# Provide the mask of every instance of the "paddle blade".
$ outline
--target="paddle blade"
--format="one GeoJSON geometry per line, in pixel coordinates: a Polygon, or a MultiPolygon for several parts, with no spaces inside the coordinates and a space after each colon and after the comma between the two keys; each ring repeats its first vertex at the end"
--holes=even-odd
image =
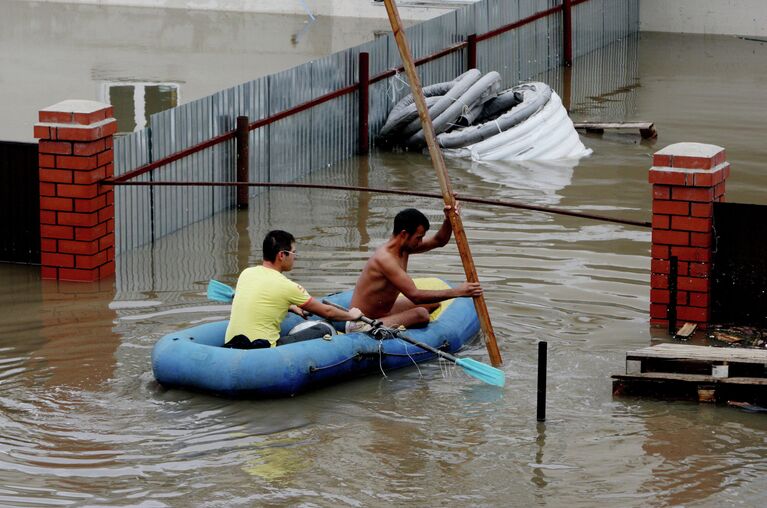
{"type": "Polygon", "coordinates": [[[462,368],[467,374],[488,384],[501,387],[505,385],[505,373],[501,370],[470,358],[458,358],[455,363],[462,368]]]}
{"type": "Polygon", "coordinates": [[[207,298],[211,300],[223,302],[227,303],[231,303],[234,297],[235,291],[230,286],[215,280],[210,280],[207,289],[207,298]]]}

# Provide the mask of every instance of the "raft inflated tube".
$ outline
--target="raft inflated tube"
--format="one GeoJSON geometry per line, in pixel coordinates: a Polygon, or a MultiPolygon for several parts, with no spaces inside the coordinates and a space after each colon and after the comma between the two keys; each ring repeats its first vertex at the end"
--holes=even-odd
{"type": "MultiPolygon", "coordinates": [[[[446,133],[438,134],[437,139],[440,146],[446,149],[467,147],[495,136],[525,122],[538,112],[542,110],[551,99],[553,91],[549,86],[543,83],[534,82],[512,88],[512,93],[521,95],[521,102],[510,110],[494,119],[481,124],[459,129],[446,133]]],[[[493,106],[494,111],[501,104],[493,106]]],[[[510,97],[504,101],[512,102],[510,97]]],[[[509,91],[501,95],[507,95],[509,91]]]]}

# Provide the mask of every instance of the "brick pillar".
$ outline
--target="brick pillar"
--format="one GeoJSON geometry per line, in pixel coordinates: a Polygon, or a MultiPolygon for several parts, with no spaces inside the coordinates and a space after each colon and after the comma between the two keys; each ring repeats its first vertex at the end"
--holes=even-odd
{"type": "Polygon", "coordinates": [[[669,279],[670,256],[678,257],[677,296],[677,318],[680,323],[693,322],[705,329],[710,319],[711,266],[713,249],[713,202],[724,201],[725,181],[731,171],[725,157],[725,150],[718,146],[696,143],[676,143],[655,153],[649,177],[653,192],[652,217],[651,304],[651,324],[668,325],[667,308],[669,301],[669,279]]]}
{"type": "Polygon", "coordinates": [[[92,101],[68,100],[40,110],[39,121],[34,128],[35,137],[39,139],[40,209],[41,235],[41,275],[43,279],[78,281],[94,281],[114,274],[114,219],[113,190],[111,186],[100,186],[98,181],[113,175],[113,138],[117,125],[110,105],[92,101]]]}

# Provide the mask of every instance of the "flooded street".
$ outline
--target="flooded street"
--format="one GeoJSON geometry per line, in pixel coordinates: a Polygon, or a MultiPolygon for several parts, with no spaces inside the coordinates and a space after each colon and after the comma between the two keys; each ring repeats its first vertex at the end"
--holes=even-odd
{"type": "MultiPolygon", "coordinates": [[[[732,408],[695,403],[613,398],[610,375],[624,370],[625,352],[667,337],[662,329],[649,328],[649,229],[484,205],[464,204],[463,219],[504,361],[505,389],[483,385],[447,364],[435,362],[365,378],[282,401],[234,401],[157,386],[151,373],[150,352],[160,336],[196,323],[227,318],[228,307],[206,300],[205,288],[212,277],[233,285],[240,270],[260,261],[260,240],[269,229],[282,228],[296,235],[300,256],[291,277],[317,296],[352,287],[369,253],[389,236],[394,213],[407,206],[418,206],[437,226],[442,216],[440,201],[417,198],[275,188],[252,199],[249,211],[222,213],[117,258],[117,277],[94,285],[39,281],[39,268],[0,263],[0,505],[7,506],[445,506],[763,506],[767,468],[767,418],[732,408]],[[535,422],[537,342],[549,341],[548,421],[535,422]]],[[[652,121],[657,125],[659,140],[643,141],[635,133],[581,136],[594,155],[575,164],[487,164],[447,160],[454,190],[467,196],[509,200],[644,221],[650,219],[651,191],[646,179],[652,153],[673,142],[694,141],[725,146],[733,171],[727,185],[727,201],[767,204],[766,147],[767,44],[734,38],[641,33],[637,63],[626,87],[571,103],[573,120],[652,121]]],[[[416,154],[378,153],[313,173],[305,181],[437,192],[439,187],[428,157],[416,154]]],[[[410,273],[461,281],[462,267],[453,241],[445,248],[411,259],[410,273]]],[[[609,60],[597,54],[575,62],[574,78],[580,65],[595,65],[591,78],[610,74],[609,60]]],[[[484,347],[478,344],[460,354],[487,361],[484,347]]]]}

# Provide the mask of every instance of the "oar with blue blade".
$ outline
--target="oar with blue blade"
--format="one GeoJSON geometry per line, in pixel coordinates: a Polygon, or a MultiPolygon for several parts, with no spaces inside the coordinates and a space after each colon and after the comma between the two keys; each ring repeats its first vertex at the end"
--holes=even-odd
{"type": "MultiPolygon", "coordinates": [[[[459,358],[410,337],[395,329],[389,329],[392,333],[401,339],[458,365],[467,374],[486,383],[497,386],[504,386],[505,382],[505,373],[501,370],[478,361],[468,358],[459,358]]],[[[360,320],[374,327],[382,327],[380,321],[371,319],[362,315],[360,320]]],[[[347,311],[347,309],[333,302],[323,299],[323,303],[347,311]]]]}
{"type": "Polygon", "coordinates": [[[221,282],[214,280],[210,280],[207,289],[207,298],[211,300],[227,303],[231,303],[234,297],[235,292],[233,288],[221,282]]]}

